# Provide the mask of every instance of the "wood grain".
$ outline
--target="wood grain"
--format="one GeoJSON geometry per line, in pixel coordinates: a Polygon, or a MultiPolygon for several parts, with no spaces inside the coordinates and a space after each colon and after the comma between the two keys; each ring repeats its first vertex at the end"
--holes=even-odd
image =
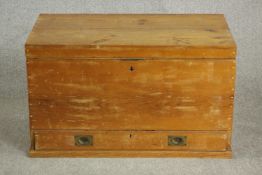
{"type": "Polygon", "coordinates": [[[234,91],[234,70],[235,62],[232,60],[216,61],[211,60],[207,61],[195,60],[188,61],[182,60],[156,60],[152,61],[146,60],[142,61],[96,60],[45,60],[31,59],[27,62],[28,70],[29,98],[31,127],[34,129],[66,129],[121,130],[231,130],[232,120],[232,110],[234,91]],[[130,71],[131,66],[134,70],[130,71]]]}
{"type": "Polygon", "coordinates": [[[30,150],[29,152],[29,156],[34,157],[82,157],[80,158],[98,157],[117,158],[130,157],[134,158],[135,157],[151,157],[158,158],[165,157],[163,158],[179,157],[190,158],[188,157],[201,158],[232,158],[232,154],[231,150],[229,151],[138,151],[140,150],[132,151],[117,151],[111,150],[105,151],[101,150],[97,151],[87,151],[83,150],[79,151],[66,151],[48,150],[40,151],[30,150]]]}
{"type": "Polygon", "coordinates": [[[26,54],[28,58],[81,58],[85,59],[89,57],[96,58],[131,58],[135,57],[152,58],[202,58],[235,58],[236,52],[236,48],[235,43],[229,31],[223,15],[72,15],[54,15],[42,14],[39,17],[26,43],[26,54]]]}
{"type": "Polygon", "coordinates": [[[197,157],[228,158],[232,157],[231,148],[232,122],[234,94],[236,45],[223,15],[135,15],[69,14],[40,14],[35,25],[26,42],[25,47],[27,66],[31,144],[29,154],[33,157],[197,157]],[[94,138],[94,145],[90,147],[79,147],[74,144],[74,135],[91,134],[94,138]],[[167,135],[186,135],[189,143],[185,146],[171,147],[167,145],[167,135]]]}
{"type": "Polygon", "coordinates": [[[229,145],[228,141],[227,132],[220,131],[208,132],[174,131],[75,131],[66,130],[62,131],[34,131],[35,141],[35,150],[177,150],[200,151],[226,151],[230,145],[229,145]],[[93,135],[93,146],[79,146],[75,145],[75,140],[74,136],[78,136],[79,135],[93,135]],[[180,146],[168,146],[168,136],[187,136],[186,145],[180,146]]]}

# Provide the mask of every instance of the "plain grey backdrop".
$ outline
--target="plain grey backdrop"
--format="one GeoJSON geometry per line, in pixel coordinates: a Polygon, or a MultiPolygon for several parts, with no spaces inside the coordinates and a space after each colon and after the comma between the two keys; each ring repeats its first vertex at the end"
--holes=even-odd
{"type": "Polygon", "coordinates": [[[209,174],[261,174],[262,170],[262,31],[262,0],[165,0],[161,1],[151,0],[98,0],[94,1],[74,0],[70,1],[56,0],[0,0],[0,174],[28,174],[62,174],[97,174],[104,175],[123,174],[127,175],[132,174],[209,174]],[[24,50],[24,43],[39,13],[175,13],[221,13],[225,15],[238,46],[236,92],[234,115],[234,122],[233,145],[234,156],[232,160],[224,159],[214,159],[148,158],[115,159],[101,158],[78,158],[72,159],[64,158],[32,159],[27,156],[27,151],[29,147],[28,126],[27,87],[24,50]]]}

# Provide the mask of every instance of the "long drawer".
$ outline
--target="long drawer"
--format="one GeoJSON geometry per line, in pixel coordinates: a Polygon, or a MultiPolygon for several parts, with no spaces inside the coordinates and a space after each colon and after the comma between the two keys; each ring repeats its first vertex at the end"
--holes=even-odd
{"type": "Polygon", "coordinates": [[[131,61],[109,60],[83,60],[79,59],[51,60],[28,59],[27,63],[28,69],[30,120],[32,129],[77,129],[100,130],[231,130],[232,120],[232,111],[234,91],[234,60],[143,60],[131,61]]]}
{"type": "Polygon", "coordinates": [[[203,151],[226,151],[229,147],[229,136],[227,132],[219,131],[208,132],[208,131],[197,132],[183,131],[52,131],[35,131],[34,134],[34,150],[174,150],[203,151]]]}

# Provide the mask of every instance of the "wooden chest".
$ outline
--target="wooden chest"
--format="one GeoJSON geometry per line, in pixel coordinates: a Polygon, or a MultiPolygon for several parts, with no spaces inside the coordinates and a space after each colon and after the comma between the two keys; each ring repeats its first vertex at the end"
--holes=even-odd
{"type": "Polygon", "coordinates": [[[231,139],[234,93],[236,46],[223,15],[87,15],[79,14],[63,15],[41,14],[38,19],[26,43],[25,48],[27,65],[30,120],[31,146],[29,153],[34,157],[164,157],[231,157],[231,139]]]}

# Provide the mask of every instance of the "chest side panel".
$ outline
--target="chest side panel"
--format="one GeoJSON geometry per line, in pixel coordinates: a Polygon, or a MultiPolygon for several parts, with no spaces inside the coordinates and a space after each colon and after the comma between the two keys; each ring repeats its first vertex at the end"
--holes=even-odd
{"type": "Polygon", "coordinates": [[[226,60],[151,60],[130,61],[110,60],[83,60],[79,59],[69,60],[48,60],[28,59],[27,63],[28,69],[29,94],[30,112],[30,121],[32,129],[77,129],[100,130],[231,130],[234,89],[235,61],[230,59],[226,60]]]}

